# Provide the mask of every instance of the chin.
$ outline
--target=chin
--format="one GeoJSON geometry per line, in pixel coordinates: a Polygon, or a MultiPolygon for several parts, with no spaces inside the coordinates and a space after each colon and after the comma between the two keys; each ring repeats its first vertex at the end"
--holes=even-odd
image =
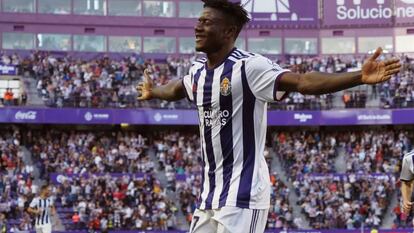
{"type": "Polygon", "coordinates": [[[201,46],[196,46],[195,49],[197,52],[205,52],[205,48],[201,46]]]}

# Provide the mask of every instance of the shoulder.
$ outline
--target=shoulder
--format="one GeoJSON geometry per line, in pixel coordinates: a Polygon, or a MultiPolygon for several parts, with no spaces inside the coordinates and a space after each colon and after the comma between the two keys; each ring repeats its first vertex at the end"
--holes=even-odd
{"type": "Polygon", "coordinates": [[[205,63],[208,60],[205,58],[202,58],[198,59],[192,62],[191,68],[190,69],[190,73],[194,73],[201,68],[204,67],[205,63]]]}
{"type": "Polygon", "coordinates": [[[260,56],[260,55],[253,53],[248,52],[240,49],[234,49],[229,56],[228,59],[235,62],[246,62],[250,60],[255,59],[255,57],[260,56]]]}
{"type": "Polygon", "coordinates": [[[404,153],[403,160],[405,160],[412,159],[414,155],[414,150],[413,150],[409,152],[405,154],[404,153]]]}
{"type": "Polygon", "coordinates": [[[197,59],[193,61],[191,66],[193,66],[191,67],[197,66],[199,67],[204,65],[207,60],[207,58],[200,58],[198,59],[197,59]]]}

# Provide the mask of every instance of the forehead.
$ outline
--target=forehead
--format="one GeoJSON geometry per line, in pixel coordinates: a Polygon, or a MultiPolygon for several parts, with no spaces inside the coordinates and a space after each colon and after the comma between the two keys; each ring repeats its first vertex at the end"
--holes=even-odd
{"type": "Polygon", "coordinates": [[[202,12],[200,18],[215,19],[220,19],[220,20],[225,18],[225,14],[220,11],[216,9],[209,7],[205,7],[202,12]]]}

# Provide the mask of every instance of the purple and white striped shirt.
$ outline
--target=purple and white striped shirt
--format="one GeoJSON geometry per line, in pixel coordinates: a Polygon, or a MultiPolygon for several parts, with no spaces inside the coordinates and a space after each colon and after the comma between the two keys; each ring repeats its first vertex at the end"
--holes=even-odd
{"type": "Polygon", "coordinates": [[[255,209],[267,209],[270,205],[270,182],[268,168],[263,154],[265,145],[267,122],[267,103],[282,99],[284,92],[277,91],[278,81],[282,74],[289,71],[281,67],[262,56],[237,49],[233,49],[224,62],[213,69],[207,69],[206,59],[194,62],[188,75],[183,78],[183,82],[188,99],[196,105],[198,109],[201,144],[202,149],[203,183],[198,208],[203,209],[215,209],[227,206],[255,209]]]}

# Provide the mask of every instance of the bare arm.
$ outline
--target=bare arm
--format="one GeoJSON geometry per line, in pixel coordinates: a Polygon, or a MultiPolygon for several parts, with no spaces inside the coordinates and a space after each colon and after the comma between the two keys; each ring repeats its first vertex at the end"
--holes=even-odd
{"type": "Polygon", "coordinates": [[[298,92],[303,94],[316,95],[335,92],[364,84],[374,84],[386,81],[390,79],[392,75],[398,73],[401,67],[398,59],[392,59],[385,61],[378,62],[376,60],[382,52],[382,48],[378,48],[374,55],[365,62],[361,71],[336,74],[315,72],[308,73],[304,74],[286,73],[282,76],[279,86],[279,91],[298,92]]]}
{"type": "Polygon", "coordinates": [[[30,214],[37,215],[41,212],[39,210],[34,208],[28,207],[27,210],[30,214]]]}
{"type": "Polygon", "coordinates": [[[142,94],[138,98],[139,100],[162,99],[162,100],[173,101],[179,100],[185,98],[185,92],[183,84],[181,79],[179,80],[173,80],[169,81],[166,85],[160,86],[155,86],[152,81],[147,70],[144,70],[144,82],[139,84],[137,87],[138,92],[142,94]]]}
{"type": "Polygon", "coordinates": [[[52,216],[56,215],[56,210],[54,205],[53,205],[50,207],[52,216]]]}
{"type": "Polygon", "coordinates": [[[401,190],[403,201],[403,212],[407,214],[408,214],[411,209],[413,203],[411,201],[411,196],[413,192],[414,184],[414,180],[408,181],[401,180],[401,190]]]}

